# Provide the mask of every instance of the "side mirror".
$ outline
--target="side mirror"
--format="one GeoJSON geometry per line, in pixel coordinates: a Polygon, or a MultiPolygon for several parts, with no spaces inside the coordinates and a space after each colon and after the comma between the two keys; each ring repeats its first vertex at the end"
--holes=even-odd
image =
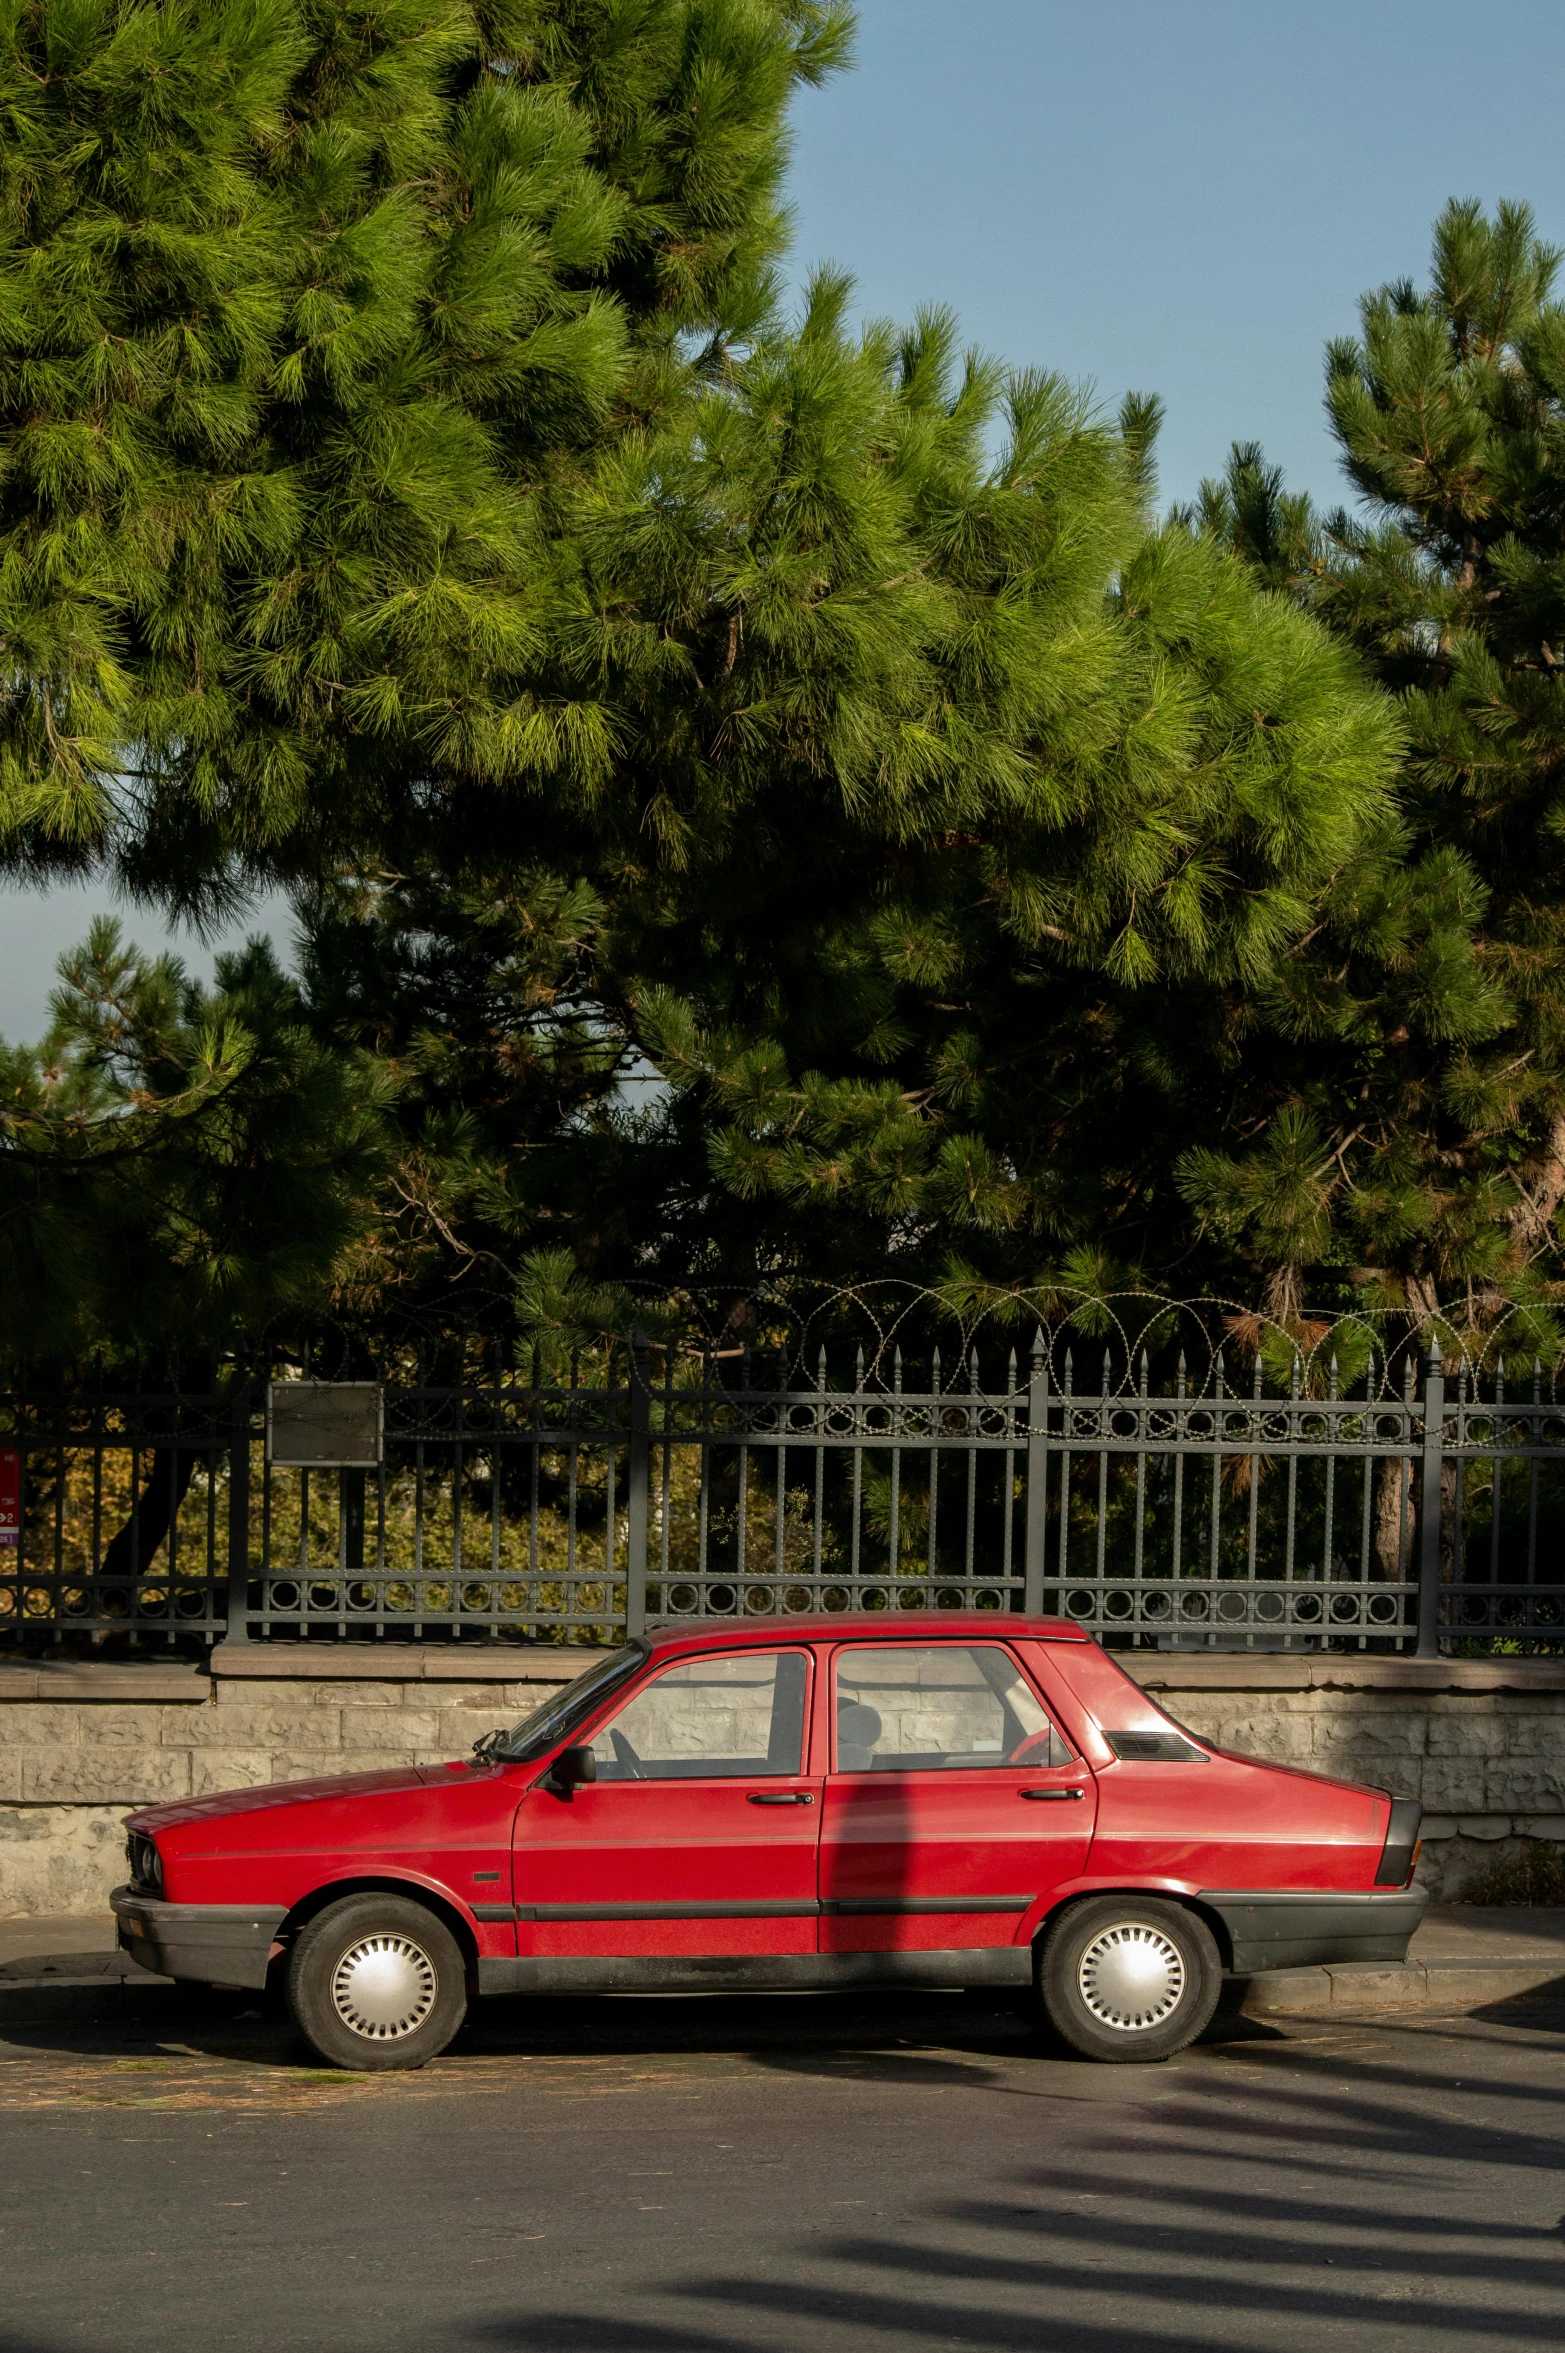
{"type": "Polygon", "coordinates": [[[556,1758],[546,1778],[546,1785],[559,1794],[569,1796],[575,1787],[596,1782],[596,1756],[589,1744],[575,1744],[564,1748],[556,1758]]]}

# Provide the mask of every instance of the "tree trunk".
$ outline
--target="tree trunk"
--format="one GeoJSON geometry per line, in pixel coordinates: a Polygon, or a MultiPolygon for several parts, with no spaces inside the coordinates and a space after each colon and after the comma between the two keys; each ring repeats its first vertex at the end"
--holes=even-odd
{"type": "Polygon", "coordinates": [[[1380,1580],[1393,1581],[1405,1574],[1405,1564],[1411,1560],[1413,1529],[1412,1490],[1412,1464],[1404,1458],[1389,1458],[1377,1464],[1374,1487],[1373,1532],[1371,1574],[1380,1580]]]}
{"type": "Polygon", "coordinates": [[[1553,1219],[1565,1197],[1565,1116],[1553,1121],[1542,1165],[1532,1185],[1519,1187],[1520,1198],[1507,1219],[1515,1242],[1531,1255],[1548,1240],[1553,1219]]]}
{"type": "Polygon", "coordinates": [[[184,1447],[158,1447],[154,1451],[144,1487],[131,1508],[130,1516],[107,1544],[98,1573],[101,1580],[124,1582],[147,1574],[154,1557],[166,1541],[177,1513],[188,1493],[201,1457],[201,1447],[193,1445],[184,1447]]]}

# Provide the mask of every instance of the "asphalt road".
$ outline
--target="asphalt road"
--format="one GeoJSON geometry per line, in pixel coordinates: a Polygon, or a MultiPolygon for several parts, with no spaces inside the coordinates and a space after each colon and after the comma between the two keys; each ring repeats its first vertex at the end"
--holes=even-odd
{"type": "Polygon", "coordinates": [[[0,2046],[0,2353],[213,2353],[213,2348],[319,2353],[923,2353],[924,2348],[1084,2353],[1348,2347],[1359,2353],[1565,2344],[1565,2012],[1515,2006],[1482,2017],[1221,2023],[1207,2043],[1162,2068],[1092,2067],[1043,2054],[1014,2013],[955,1995],[899,1999],[645,2000],[491,2006],[441,2063],[413,2077],[349,2078],[316,2070],[277,2027],[214,2005],[179,2033],[15,2028],[0,2046]]]}

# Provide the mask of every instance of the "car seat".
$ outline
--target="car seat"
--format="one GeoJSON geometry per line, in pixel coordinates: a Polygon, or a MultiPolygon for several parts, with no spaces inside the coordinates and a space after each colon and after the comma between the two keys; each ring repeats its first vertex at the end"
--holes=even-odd
{"type": "Polygon", "coordinates": [[[839,1697],[837,1717],[837,1765],[839,1771],[860,1772],[872,1769],[872,1751],[882,1732],[882,1718],[874,1708],[859,1701],[839,1697]]]}

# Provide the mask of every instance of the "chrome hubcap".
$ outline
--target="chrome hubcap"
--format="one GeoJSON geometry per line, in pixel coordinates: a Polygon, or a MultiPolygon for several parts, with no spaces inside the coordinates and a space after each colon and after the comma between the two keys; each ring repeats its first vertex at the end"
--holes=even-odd
{"type": "Polygon", "coordinates": [[[339,2019],[354,2033],[372,2042],[404,2039],[424,2024],[435,2006],[438,1992],[438,1976],[428,1956],[413,1940],[401,1935],[378,1935],[359,1940],[342,1955],[332,1977],[332,2000],[339,2019]]]}
{"type": "Polygon", "coordinates": [[[1143,2032],[1165,2021],[1178,2005],[1187,1984],[1184,1963],[1176,1945],[1164,1932],[1145,1923],[1123,1922],[1104,1931],[1085,1949],[1078,1967],[1078,1987],[1089,2013],[1101,2024],[1121,2032],[1143,2032]]]}

